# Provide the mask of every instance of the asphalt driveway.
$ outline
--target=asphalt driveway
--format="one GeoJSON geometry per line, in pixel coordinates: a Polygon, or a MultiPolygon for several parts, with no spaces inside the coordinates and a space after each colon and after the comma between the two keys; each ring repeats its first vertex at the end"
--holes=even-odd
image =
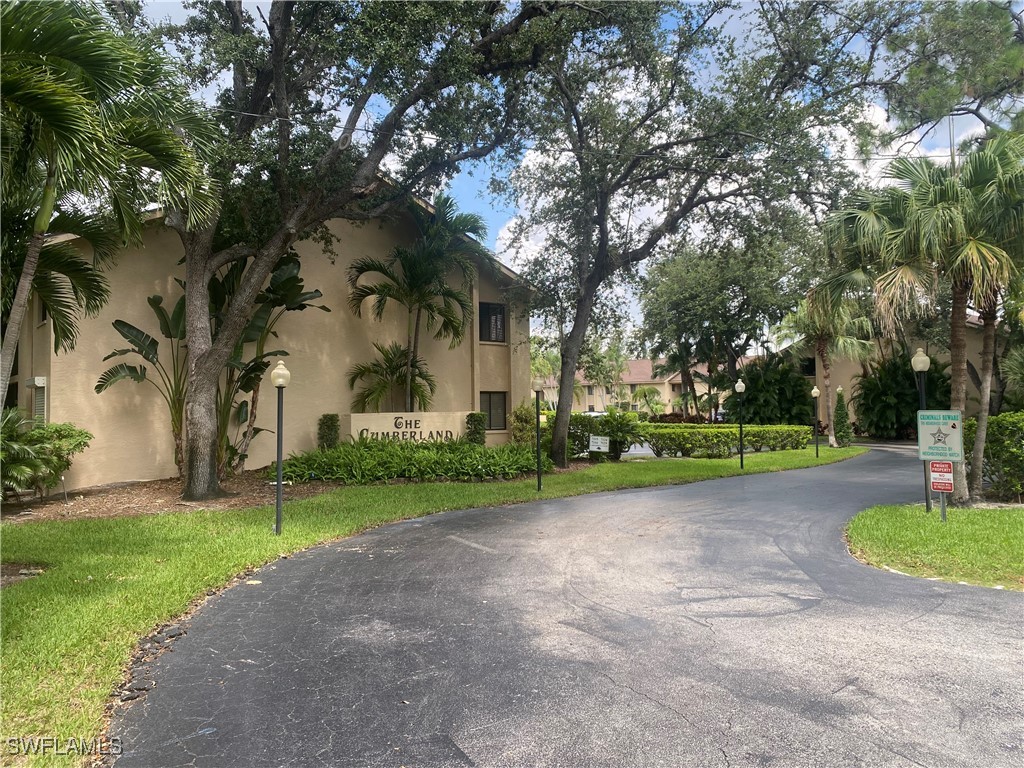
{"type": "Polygon", "coordinates": [[[212,600],[194,616],[185,635],[146,671],[157,684],[145,698],[115,714],[111,735],[121,737],[125,751],[116,768],[171,766],[670,766],[1018,766],[1024,764],[1024,601],[1021,594],[910,578],[860,565],[848,556],[840,536],[844,521],[872,504],[920,499],[920,463],[895,453],[876,452],[828,467],[449,514],[394,525],[278,562],[259,572],[259,585],[241,585],[212,600]]]}

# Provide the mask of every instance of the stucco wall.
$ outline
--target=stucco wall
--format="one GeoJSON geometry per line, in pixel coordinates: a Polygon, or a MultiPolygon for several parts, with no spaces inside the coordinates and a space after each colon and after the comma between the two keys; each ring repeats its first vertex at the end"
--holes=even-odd
{"type": "MultiPolygon", "coordinates": [[[[109,274],[112,300],[97,317],[84,319],[76,349],[72,354],[54,356],[51,349],[34,356],[32,367],[47,374],[24,371],[24,375],[48,375],[51,421],[71,421],[96,435],[91,447],[77,458],[67,476],[68,489],[125,481],[174,476],[173,446],[165,404],[153,386],[123,380],[100,395],[92,389],[103,370],[119,361],[140,364],[138,357],[128,356],[104,362],[102,358],[114,349],[127,346],[111,325],[114,319],[124,319],[158,338],[162,354],[167,346],[145,297],[158,293],[165,296],[164,306],[170,309],[181,293],[173,278],[184,276],[180,241],[174,232],[155,222],[146,226],[146,248],[126,250],[109,274]]],[[[411,243],[413,230],[401,222],[355,224],[339,220],[330,224],[339,239],[337,259],[333,264],[316,243],[297,243],[306,290],[319,289],[329,313],[314,309],[285,313],[268,348],[288,350],[288,356],[282,358],[293,376],[285,394],[284,453],[315,448],[317,421],[322,413],[349,413],[352,393],[346,378],[351,365],[377,357],[373,343],[405,342],[407,324],[404,309],[390,306],[381,322],[373,320],[368,311],[357,318],[348,307],[347,269],[353,260],[365,256],[386,256],[396,245],[411,243]]],[[[423,330],[419,350],[439,383],[431,411],[467,411],[479,408],[478,390],[473,377],[478,336],[475,329],[455,350],[423,330]]],[[[512,344],[495,345],[481,358],[480,371],[492,390],[512,393],[525,381],[529,389],[529,355],[511,355],[512,344]],[[526,367],[512,376],[512,366],[526,367]]],[[[270,431],[254,438],[246,467],[267,466],[275,457],[277,442],[270,431]]],[[[261,388],[257,426],[276,430],[276,393],[267,376],[261,388]]],[[[482,276],[479,294],[497,302],[501,294],[494,277],[482,276]]],[[[522,323],[510,326],[511,339],[527,339],[528,327],[522,323]]],[[[501,435],[492,435],[489,442],[502,441],[501,435]]]]}

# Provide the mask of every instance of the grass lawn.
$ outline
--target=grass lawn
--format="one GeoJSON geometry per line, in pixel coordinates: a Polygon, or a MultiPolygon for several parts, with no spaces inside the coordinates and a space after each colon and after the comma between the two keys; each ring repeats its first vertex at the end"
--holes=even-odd
{"type": "Polygon", "coordinates": [[[989,509],[947,509],[947,523],[943,524],[937,507],[928,515],[923,505],[873,507],[859,514],[849,523],[847,534],[851,550],[859,559],[876,566],[886,566],[914,575],[988,586],[1000,585],[1010,589],[1024,590],[1024,507],[989,509]]]}
{"type": "MultiPolygon", "coordinates": [[[[272,507],[235,511],[203,511],[144,516],[0,525],[3,561],[45,565],[46,573],[0,590],[0,691],[0,748],[11,738],[37,736],[93,738],[103,729],[104,709],[140,637],[186,611],[192,602],[250,568],[270,562],[283,554],[353,534],[389,522],[454,509],[492,506],[620,489],[676,484],[741,474],[737,460],[634,459],[627,462],[600,464],[581,471],[544,476],[544,492],[537,494],[534,478],[508,482],[412,484],[347,487],[317,497],[285,504],[283,536],[274,537],[272,507]]],[[[830,463],[861,454],[864,448],[822,449],[819,461],[812,450],[747,454],[745,475],[830,463]]],[[[32,765],[77,759],[33,756],[32,765]]]]}

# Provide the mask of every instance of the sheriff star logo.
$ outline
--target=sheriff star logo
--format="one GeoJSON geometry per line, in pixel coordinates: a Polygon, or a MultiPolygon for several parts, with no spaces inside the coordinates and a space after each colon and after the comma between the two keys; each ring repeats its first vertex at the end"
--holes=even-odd
{"type": "Polygon", "coordinates": [[[933,445],[944,444],[945,446],[947,438],[950,436],[950,433],[945,433],[941,430],[940,426],[934,433],[930,433],[933,439],[933,445]]]}

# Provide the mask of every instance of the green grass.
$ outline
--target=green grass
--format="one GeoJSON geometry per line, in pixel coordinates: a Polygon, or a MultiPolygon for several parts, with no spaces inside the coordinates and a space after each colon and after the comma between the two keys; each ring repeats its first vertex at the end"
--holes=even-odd
{"type": "Polygon", "coordinates": [[[885,566],[914,575],[988,586],[1000,585],[1009,589],[1024,590],[1024,507],[991,509],[947,509],[947,523],[942,524],[938,508],[928,515],[923,505],[874,507],[859,514],[848,524],[847,535],[851,550],[859,559],[876,566],[885,566]]]}
{"type": "MultiPolygon", "coordinates": [[[[394,521],[454,509],[492,506],[620,489],[685,483],[740,474],[737,460],[634,459],[627,462],[601,464],[576,472],[544,476],[544,491],[538,495],[533,478],[509,482],[414,484],[343,488],[318,497],[285,504],[283,536],[272,536],[273,510],[269,507],[237,511],[170,513],[163,515],[0,525],[3,561],[45,565],[45,574],[7,587],[0,592],[0,638],[2,642],[0,739],[31,736],[92,737],[102,730],[105,704],[120,680],[139,638],[185,612],[198,597],[229,582],[236,575],[288,553],[394,521]]],[[[812,449],[747,455],[745,475],[831,463],[863,453],[864,448],[823,449],[820,461],[812,449]]],[[[33,758],[33,763],[48,764],[57,758],[33,758]]]]}

